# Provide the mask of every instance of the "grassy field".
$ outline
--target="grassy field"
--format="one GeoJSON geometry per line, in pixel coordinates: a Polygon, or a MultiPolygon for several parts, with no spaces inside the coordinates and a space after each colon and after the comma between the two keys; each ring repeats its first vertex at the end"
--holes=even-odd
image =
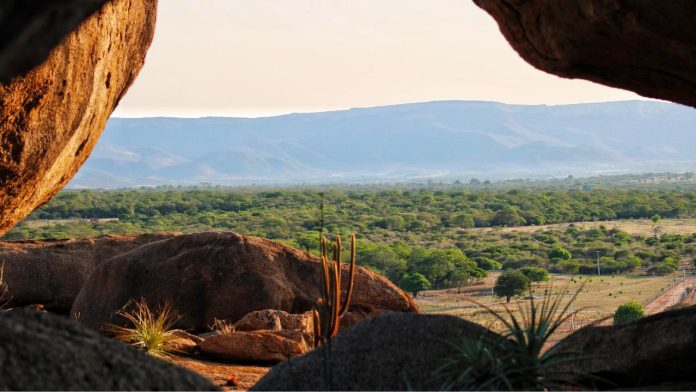
{"type": "Polygon", "coordinates": [[[602,225],[609,229],[615,228],[626,232],[633,235],[650,236],[654,235],[656,229],[659,234],[690,234],[696,232],[696,219],[662,219],[656,224],[648,219],[636,219],[634,220],[621,220],[607,221],[585,222],[555,224],[534,226],[522,226],[495,228],[477,228],[468,230],[511,232],[517,231],[528,232],[534,232],[540,230],[556,229],[557,230],[566,230],[571,223],[576,227],[584,230],[598,227],[602,225]]]}
{"type": "MultiPolygon", "coordinates": [[[[573,310],[579,310],[577,315],[566,323],[554,337],[554,342],[581,327],[604,318],[611,317],[618,306],[630,301],[635,301],[645,305],[670,288],[673,280],[672,276],[659,277],[605,276],[575,276],[552,274],[549,282],[531,285],[533,296],[541,298],[546,293],[565,296],[569,299],[572,294],[583,288],[573,305],[573,310]]],[[[494,273],[481,284],[463,287],[459,294],[456,289],[426,291],[418,294],[416,302],[424,313],[447,314],[461,317],[499,331],[503,330],[503,324],[495,319],[492,315],[480,306],[470,301],[472,300],[487,306],[498,312],[503,312],[506,305],[519,315],[518,306],[530,303],[528,299],[514,298],[507,305],[504,298],[499,298],[492,295],[492,286],[498,274],[494,273]]]]}

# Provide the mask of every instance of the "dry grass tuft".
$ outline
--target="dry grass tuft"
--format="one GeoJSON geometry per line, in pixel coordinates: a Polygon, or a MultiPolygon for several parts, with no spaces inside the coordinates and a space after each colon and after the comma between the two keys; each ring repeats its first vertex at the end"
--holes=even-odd
{"type": "Polygon", "coordinates": [[[178,338],[176,334],[179,330],[171,329],[179,318],[174,312],[170,304],[166,302],[153,312],[142,297],[139,301],[131,301],[116,313],[131,322],[132,327],[126,327],[114,325],[109,325],[104,329],[108,332],[113,333],[116,339],[143,350],[146,354],[159,358],[168,356],[180,352],[173,344],[178,338]]]}
{"type": "Polygon", "coordinates": [[[235,330],[235,325],[227,320],[223,320],[215,318],[212,326],[208,327],[213,331],[219,334],[226,335],[232,334],[235,330]]]}

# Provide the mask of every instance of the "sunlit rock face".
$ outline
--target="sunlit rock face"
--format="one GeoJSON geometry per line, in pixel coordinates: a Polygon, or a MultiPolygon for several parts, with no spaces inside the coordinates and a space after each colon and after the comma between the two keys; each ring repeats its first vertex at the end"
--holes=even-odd
{"type": "Polygon", "coordinates": [[[644,96],[668,100],[696,107],[696,51],[693,46],[696,41],[695,17],[696,13],[696,2],[689,0],[678,0],[662,2],[651,0],[622,1],[614,0],[559,1],[554,0],[473,0],[476,4],[494,17],[505,37],[522,58],[540,70],[569,78],[581,78],[611,86],[631,90],[644,96]]]}
{"type": "Polygon", "coordinates": [[[28,72],[0,85],[0,235],[64,187],[91,153],[110,115],[142,67],[148,48],[153,37],[157,4],[156,0],[112,0],[88,18],[59,45],[53,49],[45,62],[28,72]]]}

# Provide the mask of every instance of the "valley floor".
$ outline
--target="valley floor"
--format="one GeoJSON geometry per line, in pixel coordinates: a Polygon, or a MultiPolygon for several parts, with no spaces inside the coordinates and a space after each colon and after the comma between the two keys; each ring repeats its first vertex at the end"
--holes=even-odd
{"type": "MultiPolygon", "coordinates": [[[[696,287],[696,278],[687,276],[685,280],[680,276],[675,282],[672,275],[657,277],[633,276],[574,276],[558,274],[551,274],[551,281],[532,285],[532,294],[539,303],[545,292],[558,295],[563,295],[570,299],[572,295],[581,290],[570,309],[578,311],[575,317],[566,322],[553,337],[552,342],[557,341],[578,329],[593,323],[600,323],[604,325],[611,325],[611,317],[618,306],[633,300],[644,305],[648,314],[659,313],[686,298],[686,287],[696,287]]],[[[484,305],[498,312],[503,312],[506,305],[512,310],[515,315],[520,315],[518,307],[529,304],[529,299],[517,298],[511,300],[510,304],[505,304],[505,299],[493,296],[492,288],[498,273],[493,273],[483,283],[464,287],[457,294],[457,289],[431,290],[420,293],[415,299],[421,310],[425,313],[454,315],[499,331],[503,330],[503,324],[480,305],[484,305]]]]}

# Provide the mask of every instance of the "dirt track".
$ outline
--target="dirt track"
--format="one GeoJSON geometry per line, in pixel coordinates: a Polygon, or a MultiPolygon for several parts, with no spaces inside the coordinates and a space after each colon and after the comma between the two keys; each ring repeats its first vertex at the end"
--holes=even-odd
{"type": "Polygon", "coordinates": [[[665,310],[671,306],[678,303],[687,298],[687,293],[686,291],[687,287],[694,287],[696,283],[696,279],[692,277],[685,278],[687,279],[678,280],[673,288],[666,290],[659,296],[645,306],[645,310],[648,315],[656,314],[665,310]]]}

